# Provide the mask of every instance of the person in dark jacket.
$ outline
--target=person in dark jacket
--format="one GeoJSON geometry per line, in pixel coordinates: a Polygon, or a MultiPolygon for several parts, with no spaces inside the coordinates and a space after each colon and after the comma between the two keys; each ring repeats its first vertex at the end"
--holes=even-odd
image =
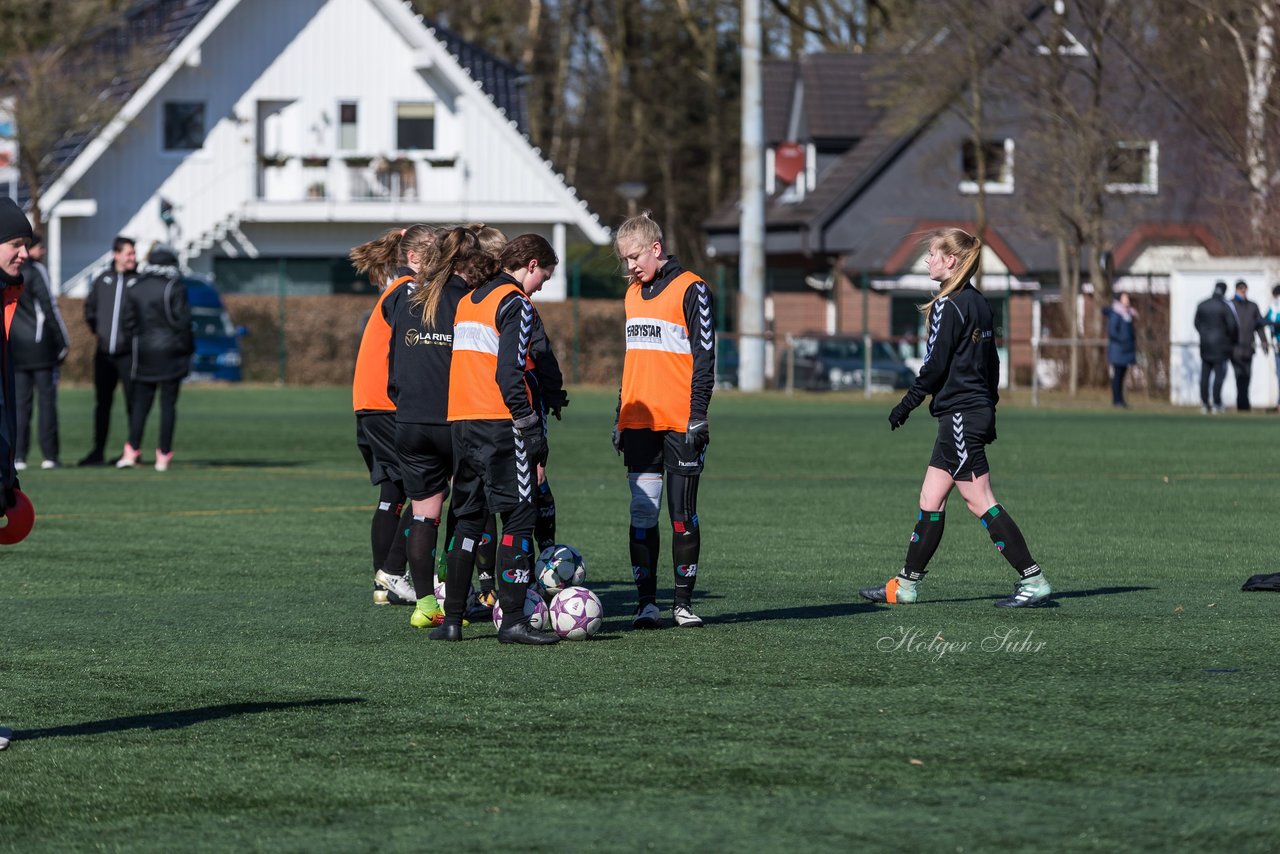
{"type": "Polygon", "coordinates": [[[51,469],[61,467],[57,399],[59,366],[64,362],[69,351],[69,335],[58,306],[57,295],[43,261],[45,249],[40,236],[36,235],[29,251],[30,258],[23,268],[24,288],[14,315],[10,343],[14,365],[18,426],[15,466],[21,471],[25,469],[31,442],[30,430],[35,392],[39,397],[39,443],[43,457],[42,468],[51,469]]]}
{"type": "Polygon", "coordinates": [[[1128,368],[1136,362],[1136,339],[1134,325],[1136,313],[1132,308],[1129,293],[1120,293],[1116,297],[1112,305],[1103,311],[1107,315],[1108,361],[1112,368],[1112,383],[1113,405],[1122,408],[1128,407],[1124,395],[1124,379],[1128,368]]]}
{"type": "Polygon", "coordinates": [[[1195,315],[1194,324],[1199,337],[1199,345],[1202,364],[1200,383],[1201,411],[1206,414],[1223,412],[1221,392],[1225,377],[1227,364],[1237,343],[1239,326],[1235,312],[1225,298],[1227,283],[1219,280],[1214,287],[1213,296],[1198,304],[1195,315]]]}
{"type": "MultiPolygon", "coordinates": [[[[16,504],[19,485],[15,463],[14,447],[17,429],[14,401],[14,372],[9,345],[9,329],[22,288],[22,266],[28,258],[28,246],[34,236],[29,221],[15,202],[8,198],[0,198],[0,302],[3,306],[3,316],[0,320],[0,514],[16,504]]],[[[12,734],[8,728],[0,726],[0,751],[8,747],[12,734]]]]}
{"type": "Polygon", "coordinates": [[[132,358],[131,341],[124,332],[127,290],[136,279],[137,256],[134,240],[119,235],[113,242],[111,267],[94,279],[84,305],[86,323],[97,338],[93,367],[95,398],[93,448],[78,464],[84,466],[104,464],[113,399],[117,385],[122,387],[126,411],[131,407],[131,380],[132,358]]]}
{"type": "Polygon", "coordinates": [[[182,379],[189,373],[190,358],[195,349],[189,304],[176,253],[168,245],[156,244],[148,254],[148,265],[127,292],[126,332],[133,342],[134,362],[131,376],[133,387],[129,436],[116,467],[129,468],[138,464],[146,421],[158,390],[161,404],[159,440],[154,464],[157,471],[166,471],[172,458],[177,399],[182,379]]]}
{"type": "Polygon", "coordinates": [[[1052,590],[1037,562],[1032,557],[1019,528],[993,494],[985,446],[996,440],[995,409],[998,401],[999,365],[991,307],[969,280],[980,261],[982,241],[957,228],[947,228],[930,239],[927,261],[930,277],[941,284],[939,293],[924,306],[929,346],[916,381],[888,416],[892,431],[903,425],[912,411],[931,393],[930,414],[938,418],[937,438],[920,493],[919,511],[901,572],[883,586],[862,589],[858,594],[868,600],[893,604],[911,604],[917,600],[917,587],[943,537],[947,499],[954,486],[970,510],[982,523],[994,545],[1020,576],[1011,595],[994,603],[999,608],[1038,606],[1047,600],[1052,590]]]}
{"type": "Polygon", "coordinates": [[[1231,360],[1236,379],[1237,395],[1237,409],[1242,412],[1251,410],[1249,391],[1251,377],[1255,334],[1259,340],[1264,354],[1268,353],[1269,347],[1266,335],[1266,323],[1258,305],[1247,298],[1248,285],[1244,280],[1238,280],[1235,286],[1235,295],[1230,305],[1235,311],[1238,328],[1238,337],[1231,356],[1231,360]]]}

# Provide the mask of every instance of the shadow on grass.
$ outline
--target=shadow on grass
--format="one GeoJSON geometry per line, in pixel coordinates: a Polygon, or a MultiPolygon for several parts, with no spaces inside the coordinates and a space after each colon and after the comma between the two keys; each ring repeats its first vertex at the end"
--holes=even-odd
{"type": "Polygon", "coordinates": [[[232,468],[287,468],[304,466],[304,462],[296,460],[247,459],[193,459],[181,461],[185,467],[232,468]]]}
{"type": "Polygon", "coordinates": [[[707,617],[707,625],[758,622],[779,620],[822,619],[850,616],[877,611],[877,604],[869,602],[847,602],[752,611],[724,614],[707,617]]]}
{"type": "MultiPolygon", "coordinates": [[[[1049,601],[1041,605],[1033,606],[1040,609],[1058,607],[1059,600],[1121,594],[1159,589],[1151,586],[1117,586],[1078,590],[1054,591],[1049,601]]],[[[993,601],[1007,597],[1008,593],[999,595],[927,600],[927,604],[955,603],[981,601],[993,601]]]]}
{"type": "Polygon", "coordinates": [[[310,700],[227,704],[182,710],[121,717],[46,728],[14,731],[13,740],[31,740],[69,736],[97,735],[139,729],[161,730],[182,728],[204,722],[243,715],[310,707],[363,703],[366,699],[358,697],[322,698],[310,700]]]}

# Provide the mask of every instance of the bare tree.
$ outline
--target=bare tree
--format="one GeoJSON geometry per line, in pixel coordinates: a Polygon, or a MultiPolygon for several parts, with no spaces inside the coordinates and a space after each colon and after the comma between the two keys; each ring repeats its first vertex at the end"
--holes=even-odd
{"type": "Polygon", "coordinates": [[[1233,152],[1249,190],[1248,219],[1249,244],[1245,251],[1260,252],[1274,250],[1278,241],[1273,216],[1273,187],[1280,179],[1277,163],[1277,118],[1275,84],[1279,59],[1277,52],[1277,29],[1280,25],[1280,14],[1273,0],[1174,0],[1163,4],[1166,44],[1194,62],[1165,62],[1161,70],[1181,92],[1186,92],[1209,129],[1227,149],[1233,152]]]}
{"type": "Polygon", "coordinates": [[[122,0],[48,0],[38,3],[27,0],[0,0],[0,20],[4,20],[5,51],[0,54],[0,91],[11,98],[19,151],[17,168],[31,195],[31,214],[37,229],[41,228],[40,192],[58,166],[51,155],[62,140],[92,131],[120,109],[119,84],[135,76],[146,63],[146,45],[132,45],[114,36],[114,29],[121,25],[120,13],[127,4],[122,0]]]}

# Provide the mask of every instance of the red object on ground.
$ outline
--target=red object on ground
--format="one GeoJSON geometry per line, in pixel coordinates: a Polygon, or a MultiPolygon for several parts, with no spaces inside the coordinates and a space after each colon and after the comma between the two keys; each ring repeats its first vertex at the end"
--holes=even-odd
{"type": "Polygon", "coordinates": [[[21,491],[15,491],[17,503],[6,511],[3,517],[0,517],[0,544],[9,545],[19,543],[27,537],[33,528],[35,520],[35,512],[31,500],[21,491]]]}

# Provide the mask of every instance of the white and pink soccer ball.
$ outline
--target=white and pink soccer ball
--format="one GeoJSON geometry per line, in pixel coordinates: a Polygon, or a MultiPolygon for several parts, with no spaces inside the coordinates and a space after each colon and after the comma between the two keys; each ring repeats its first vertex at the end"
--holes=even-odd
{"type": "Polygon", "coordinates": [[[554,596],[549,607],[550,626],[561,638],[569,640],[585,640],[597,633],[601,627],[603,616],[602,604],[596,594],[584,587],[572,586],[562,590],[554,596]]]}
{"type": "Polygon", "coordinates": [[[585,559],[577,549],[563,544],[555,544],[542,551],[534,565],[534,577],[545,599],[549,601],[562,590],[569,587],[582,585],[586,577],[585,559]]]}
{"type": "MultiPolygon", "coordinates": [[[[526,592],[526,599],[524,607],[524,614],[531,627],[536,630],[544,630],[549,628],[550,622],[548,607],[534,587],[530,586],[526,592]]],[[[503,611],[500,604],[495,603],[492,612],[492,617],[495,628],[501,628],[503,611]]]]}

